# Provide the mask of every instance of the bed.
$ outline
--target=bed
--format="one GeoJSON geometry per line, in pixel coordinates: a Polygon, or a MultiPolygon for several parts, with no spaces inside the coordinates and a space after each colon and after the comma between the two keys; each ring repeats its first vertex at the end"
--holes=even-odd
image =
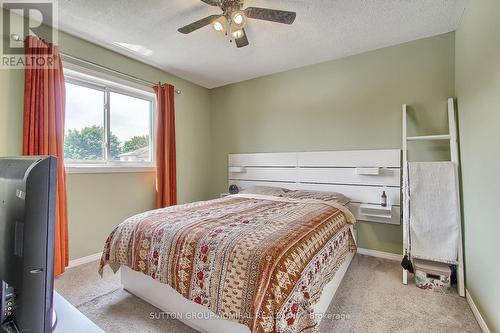
{"type": "MultiPolygon", "coordinates": [[[[315,329],[317,323],[313,307],[319,299],[324,286],[331,280],[350,252],[354,252],[356,248],[352,232],[352,225],[356,220],[346,207],[335,201],[312,199],[302,199],[253,194],[243,194],[219,199],[159,209],[134,216],[118,226],[107,239],[100,268],[107,264],[115,271],[122,265],[149,277],[153,281],[168,285],[188,300],[206,307],[219,318],[244,325],[252,332],[302,332],[315,329]]],[[[126,288],[134,291],[125,280],[126,288]]]]}
{"type": "MultiPolygon", "coordinates": [[[[218,199],[181,205],[142,213],[128,219],[117,227],[107,238],[99,271],[108,264],[115,272],[120,268],[124,288],[201,332],[229,332],[233,333],[254,332],[316,332],[356,250],[353,228],[356,219],[349,209],[363,203],[358,201],[347,203],[344,197],[327,193],[297,190],[298,181],[278,183],[275,179],[287,178],[287,173],[277,173],[272,161],[284,159],[282,154],[277,157],[257,156],[273,176],[271,180],[231,179],[235,173],[247,172],[242,168],[236,169],[230,157],[229,183],[237,183],[242,188],[254,185],[282,185],[289,188],[262,192],[251,191],[218,199]]],[[[373,152],[354,152],[349,163],[359,163],[363,166],[371,166],[366,160],[371,160],[373,165],[387,165],[400,152],[395,150],[389,154],[385,151],[375,155],[383,158],[373,158],[373,152]]],[[[356,197],[372,198],[376,186],[365,180],[356,186],[336,183],[331,186],[344,186],[356,197]]],[[[308,187],[325,189],[325,175],[320,175],[321,184],[308,183],[308,187]]],[[[254,157],[238,156],[237,160],[243,161],[251,169],[254,157]]],[[[323,165],[314,172],[333,166],[323,165]]],[[[289,160],[296,168],[301,164],[289,160]]]]}

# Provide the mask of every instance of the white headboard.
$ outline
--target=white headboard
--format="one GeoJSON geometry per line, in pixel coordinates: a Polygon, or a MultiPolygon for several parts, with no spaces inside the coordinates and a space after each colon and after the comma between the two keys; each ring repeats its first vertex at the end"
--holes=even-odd
{"type": "Polygon", "coordinates": [[[351,199],[350,207],[356,217],[360,220],[383,223],[400,224],[401,160],[401,151],[397,149],[386,150],[328,151],[319,152],[232,154],[228,154],[228,176],[229,184],[235,184],[241,189],[256,185],[281,187],[291,189],[298,189],[324,191],[332,191],[342,193],[351,199]],[[382,191],[387,193],[388,209],[380,206],[382,191]]]}

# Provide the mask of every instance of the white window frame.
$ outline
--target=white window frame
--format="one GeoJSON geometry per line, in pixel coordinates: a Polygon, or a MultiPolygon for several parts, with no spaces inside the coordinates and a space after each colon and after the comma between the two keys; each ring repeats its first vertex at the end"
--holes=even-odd
{"type": "Polygon", "coordinates": [[[65,63],[64,68],[65,79],[67,83],[75,84],[81,86],[99,90],[104,92],[103,110],[105,133],[104,144],[105,152],[103,161],[65,161],[66,172],[70,174],[75,173],[117,173],[140,172],[156,172],[156,124],[157,120],[156,113],[156,97],[152,87],[148,87],[87,68],[73,64],[65,63]],[[111,112],[109,100],[109,97],[112,92],[146,100],[151,102],[152,108],[150,115],[150,143],[151,161],[143,162],[117,161],[112,161],[108,160],[108,156],[110,149],[110,116],[111,112]]]}

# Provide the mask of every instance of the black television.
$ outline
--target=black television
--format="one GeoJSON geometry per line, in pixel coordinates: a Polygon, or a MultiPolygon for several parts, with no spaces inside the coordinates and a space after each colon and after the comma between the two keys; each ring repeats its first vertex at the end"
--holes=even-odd
{"type": "Polygon", "coordinates": [[[53,307],[53,274],[55,210],[57,170],[57,161],[56,157],[34,156],[27,157],[0,158],[0,308],[0,331],[13,332],[40,332],[45,333],[52,332],[56,322],[53,307]]]}

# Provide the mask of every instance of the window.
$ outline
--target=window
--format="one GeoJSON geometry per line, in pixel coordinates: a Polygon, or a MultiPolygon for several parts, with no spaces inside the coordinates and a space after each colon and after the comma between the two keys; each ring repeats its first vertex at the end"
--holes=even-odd
{"type": "Polygon", "coordinates": [[[66,82],[66,109],[65,120],[64,154],[66,162],[91,161],[99,162],[105,160],[105,138],[104,134],[105,122],[103,105],[106,91],[66,82]]]}
{"type": "Polygon", "coordinates": [[[66,103],[64,147],[65,163],[70,172],[78,169],[90,172],[97,172],[101,169],[121,171],[128,169],[154,167],[153,131],[155,99],[154,94],[135,88],[68,70],[66,74],[66,103]]]}

